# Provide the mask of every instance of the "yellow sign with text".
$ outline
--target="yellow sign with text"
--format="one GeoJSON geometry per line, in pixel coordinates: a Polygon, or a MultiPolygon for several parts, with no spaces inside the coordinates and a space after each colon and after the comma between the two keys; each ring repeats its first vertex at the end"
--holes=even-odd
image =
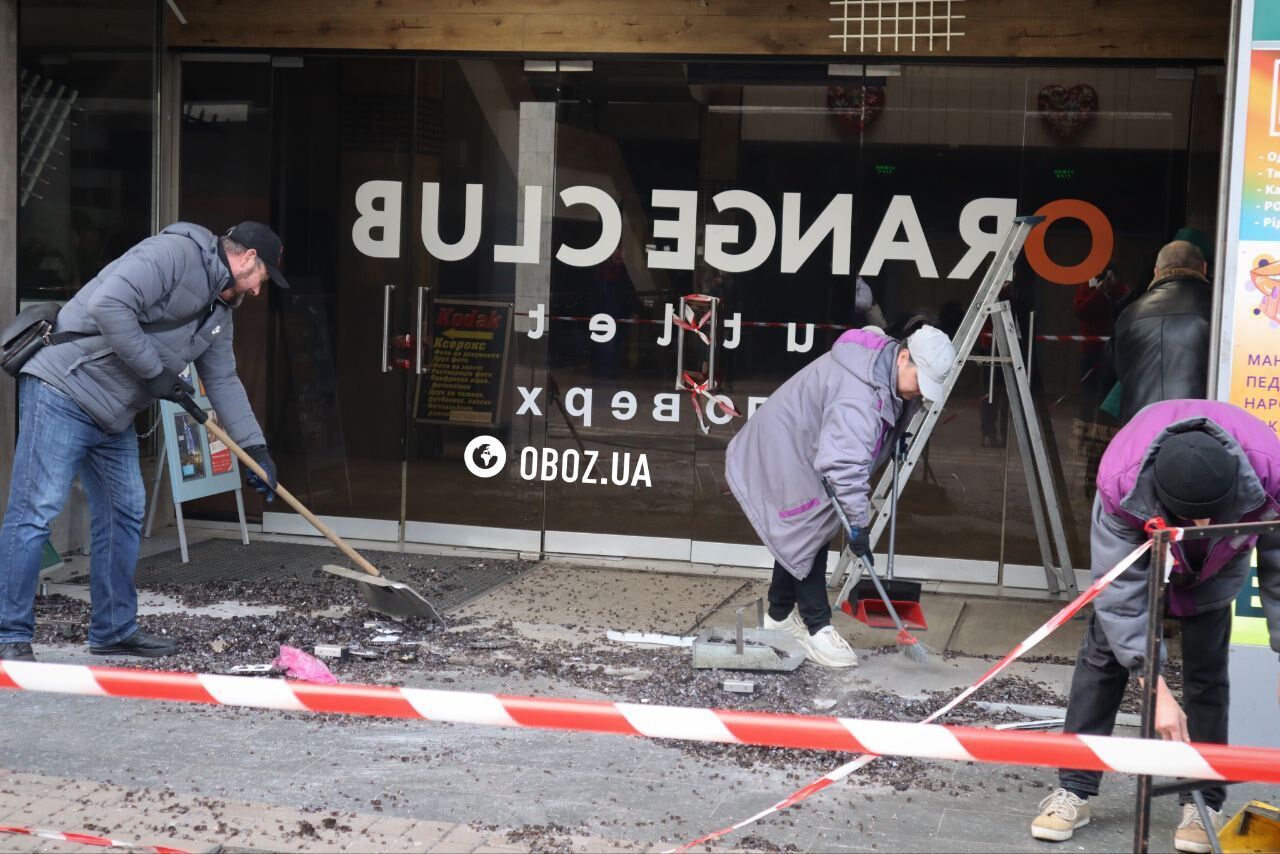
{"type": "Polygon", "coordinates": [[[1251,558],[1251,569],[1249,578],[1237,597],[1233,612],[1233,621],[1230,642],[1234,644],[1269,646],[1269,636],[1260,596],[1257,568],[1257,553],[1254,549],[1251,558]]]}

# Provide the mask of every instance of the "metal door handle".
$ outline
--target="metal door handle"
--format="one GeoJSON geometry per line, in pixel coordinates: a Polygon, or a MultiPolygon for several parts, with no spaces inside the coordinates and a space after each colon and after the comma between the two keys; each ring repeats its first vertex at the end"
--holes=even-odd
{"type": "Polygon", "coordinates": [[[417,312],[416,325],[414,333],[415,349],[415,373],[420,376],[424,374],[423,355],[423,327],[424,311],[428,287],[423,286],[417,289],[417,312]]]}
{"type": "Polygon", "coordinates": [[[382,328],[381,372],[385,373],[390,372],[391,368],[388,360],[389,344],[389,326],[391,303],[391,296],[395,289],[395,285],[384,285],[383,323],[382,328]]]}

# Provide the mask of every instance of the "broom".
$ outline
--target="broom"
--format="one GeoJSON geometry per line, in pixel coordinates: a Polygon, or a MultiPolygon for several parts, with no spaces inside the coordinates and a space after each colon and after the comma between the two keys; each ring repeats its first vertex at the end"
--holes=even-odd
{"type": "MultiPolygon", "coordinates": [[[[861,563],[872,581],[897,631],[896,641],[906,656],[914,662],[922,664],[928,662],[929,650],[925,645],[907,631],[874,569],[870,555],[864,560],[860,558],[861,563]]],[[[848,536],[852,540],[852,527],[830,483],[823,477],[822,483],[848,536]]]]}

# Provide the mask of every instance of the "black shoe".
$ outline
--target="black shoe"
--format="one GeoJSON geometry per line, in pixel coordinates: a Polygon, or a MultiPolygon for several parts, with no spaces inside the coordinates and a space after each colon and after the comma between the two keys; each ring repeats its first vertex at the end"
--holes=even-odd
{"type": "Polygon", "coordinates": [[[5,660],[35,662],[36,660],[33,652],[32,645],[28,642],[11,642],[9,643],[0,643],[0,660],[5,660]]]}
{"type": "Polygon", "coordinates": [[[90,646],[90,653],[97,655],[111,656],[120,655],[137,656],[153,658],[167,656],[177,651],[177,644],[168,639],[150,635],[139,630],[128,637],[113,644],[102,646],[90,646]]]}

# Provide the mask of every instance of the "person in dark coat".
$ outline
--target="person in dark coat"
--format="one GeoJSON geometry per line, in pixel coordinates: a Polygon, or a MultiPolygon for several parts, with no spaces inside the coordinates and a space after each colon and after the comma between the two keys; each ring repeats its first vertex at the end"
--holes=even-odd
{"type": "MultiPolygon", "coordinates": [[[[1092,576],[1099,579],[1147,539],[1144,523],[1157,516],[1178,527],[1276,521],[1280,516],[1280,440],[1266,423],[1231,403],[1203,400],[1169,400],[1146,407],[1116,435],[1100,462],[1091,528],[1092,576]]],[[[1259,593],[1273,650],[1280,654],[1280,534],[1186,540],[1171,545],[1174,564],[1167,595],[1167,612],[1181,623],[1185,713],[1162,675],[1157,684],[1155,728],[1166,740],[1227,743],[1230,690],[1227,665],[1234,603],[1251,576],[1250,555],[1256,546],[1259,593]]],[[[1129,680],[1140,675],[1145,665],[1150,557],[1145,554],[1098,595],[1077,657],[1063,730],[1068,733],[1111,735],[1129,680]]],[[[1099,793],[1100,771],[1060,769],[1058,788],[1042,801],[1031,831],[1036,839],[1064,842],[1089,821],[1088,799],[1099,793]]],[[[1209,853],[1209,835],[1188,795],[1183,795],[1183,816],[1173,839],[1176,851],[1209,853]]],[[[1225,788],[1216,785],[1202,791],[1208,807],[1218,819],[1226,797],[1225,788]]]]}
{"type": "Polygon", "coordinates": [[[137,594],[134,582],[145,498],[133,418],[158,398],[179,402],[191,390],[181,375],[192,361],[225,430],[265,470],[269,484],[249,474],[249,485],[272,497],[276,469],[235,367],[232,311],[269,281],[288,287],[280,269],[284,250],[279,237],[264,224],[244,221],[221,236],[191,223],[176,223],[140,243],[105,268],[58,311],[54,331],[77,337],[42,348],[23,366],[19,381],[19,433],[8,503],[0,533],[0,659],[33,661],[34,601],[43,545],[77,474],[83,483],[92,519],[89,646],[93,655],[165,656],[177,650],[174,641],[143,632],[137,624],[137,594]]]}
{"type": "Polygon", "coordinates": [[[1199,248],[1189,241],[1175,240],[1163,247],[1157,257],[1153,282],[1121,312],[1115,324],[1114,341],[1114,363],[1121,389],[1121,424],[1127,423],[1144,407],[1155,402],[1174,399],[1204,399],[1207,395],[1207,376],[1210,351],[1210,320],[1212,308],[1212,285],[1206,277],[1207,265],[1199,248]]]}

